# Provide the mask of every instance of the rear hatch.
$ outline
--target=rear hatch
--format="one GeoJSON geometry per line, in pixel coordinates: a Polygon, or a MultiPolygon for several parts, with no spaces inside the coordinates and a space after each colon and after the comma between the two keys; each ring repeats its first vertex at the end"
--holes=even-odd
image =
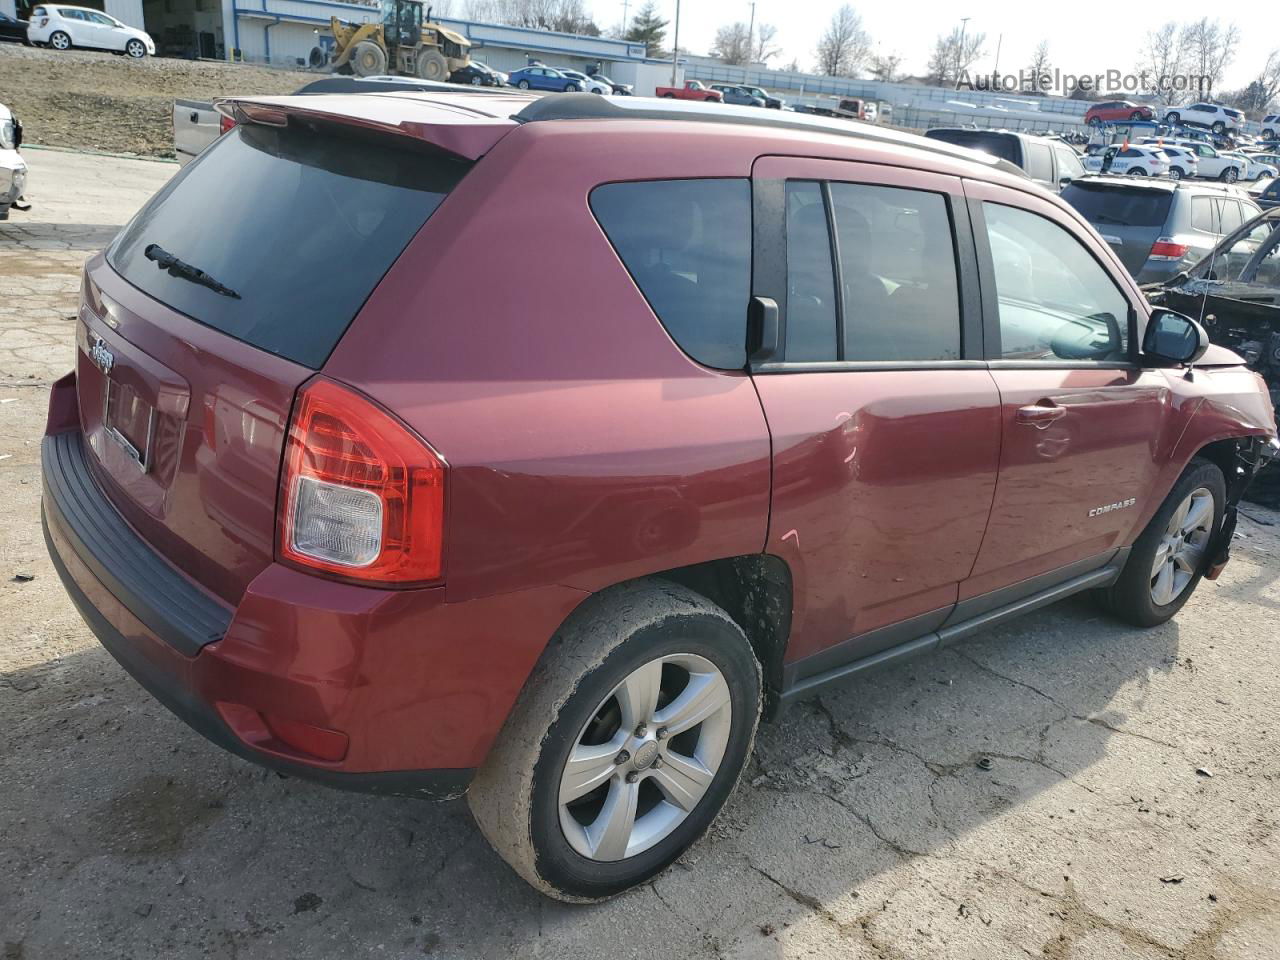
{"type": "Polygon", "coordinates": [[[471,160],[432,145],[432,127],[424,122],[394,136],[346,116],[325,117],[323,98],[308,98],[305,116],[276,105],[264,116],[272,125],[243,121],[181,172],[137,214],[106,251],[88,263],[78,331],[77,363],[81,422],[103,490],[135,529],[172,563],[231,604],[273,558],[278,484],[284,439],[295,392],[326,360],[386,271],[472,165],[471,160]]]}
{"type": "Polygon", "coordinates": [[[1164,234],[1174,194],[1172,190],[1112,182],[1088,181],[1075,181],[1063,190],[1062,197],[1090,222],[1115,252],[1132,275],[1137,275],[1145,265],[1156,240],[1164,234]]]}

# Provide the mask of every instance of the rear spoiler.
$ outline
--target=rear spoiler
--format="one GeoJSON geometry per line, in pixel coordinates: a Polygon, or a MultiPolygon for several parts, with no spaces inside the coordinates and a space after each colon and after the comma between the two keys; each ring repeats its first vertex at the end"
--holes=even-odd
{"type": "Polygon", "coordinates": [[[388,92],[368,94],[320,94],[304,97],[290,96],[221,98],[213,102],[215,110],[239,124],[257,124],[280,127],[288,125],[291,117],[305,118],[354,127],[365,130],[409,138],[473,162],[486,153],[518,124],[509,117],[500,117],[467,108],[464,104],[431,99],[404,93],[388,92]]]}

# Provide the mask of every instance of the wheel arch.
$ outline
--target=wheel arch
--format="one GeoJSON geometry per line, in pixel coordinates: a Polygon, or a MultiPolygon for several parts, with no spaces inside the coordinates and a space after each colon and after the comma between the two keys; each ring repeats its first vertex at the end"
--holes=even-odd
{"type": "MultiPolygon", "coordinates": [[[[721,607],[743,630],[762,669],[765,691],[764,715],[769,718],[776,712],[782,681],[783,662],[791,630],[793,603],[793,581],[789,565],[777,555],[760,553],[726,557],[650,573],[613,584],[592,593],[577,604],[557,628],[556,634],[580,618],[594,614],[602,605],[611,603],[615,594],[627,586],[648,581],[668,581],[681,585],[721,607]]],[[[554,645],[550,641],[542,656],[548,655],[554,645]]]]}

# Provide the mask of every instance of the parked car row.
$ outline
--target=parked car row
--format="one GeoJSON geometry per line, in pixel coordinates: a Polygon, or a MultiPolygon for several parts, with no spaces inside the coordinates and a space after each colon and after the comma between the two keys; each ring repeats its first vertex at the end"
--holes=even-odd
{"type": "Polygon", "coordinates": [[[603,74],[589,75],[581,71],[563,68],[555,68],[540,64],[535,64],[512,72],[506,78],[506,84],[526,90],[557,92],[586,92],[602,95],[631,95],[633,91],[630,85],[618,83],[603,74]]]}

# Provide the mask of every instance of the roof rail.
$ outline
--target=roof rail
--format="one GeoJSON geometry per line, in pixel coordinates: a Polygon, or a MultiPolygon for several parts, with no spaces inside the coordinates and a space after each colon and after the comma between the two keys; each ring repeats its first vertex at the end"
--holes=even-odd
{"type": "Polygon", "coordinates": [[[870,142],[909,147],[956,159],[982,163],[995,169],[1025,178],[1026,172],[1008,161],[980,152],[911,134],[859,122],[802,114],[787,115],[781,111],[750,107],[637,97],[613,98],[587,93],[565,93],[543,97],[528,104],[512,117],[518,124],[554,120],[657,120],[731,124],[800,131],[846,137],[870,142]]]}

